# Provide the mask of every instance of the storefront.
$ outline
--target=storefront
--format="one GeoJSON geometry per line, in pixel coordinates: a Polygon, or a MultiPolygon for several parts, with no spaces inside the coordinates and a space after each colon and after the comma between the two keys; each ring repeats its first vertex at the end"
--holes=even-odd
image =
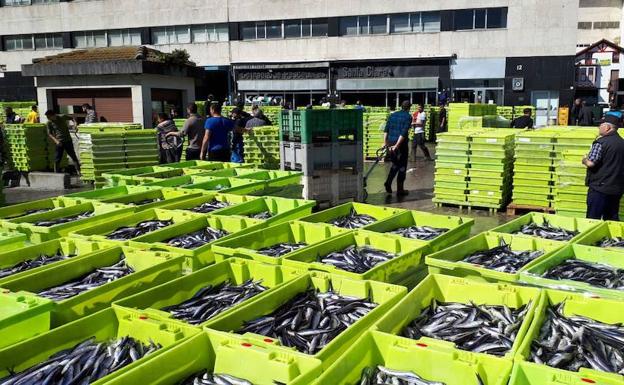
{"type": "Polygon", "coordinates": [[[493,58],[489,59],[454,59],[451,64],[452,94],[452,100],[455,102],[503,104],[504,96],[505,70],[505,58],[493,58]]]}

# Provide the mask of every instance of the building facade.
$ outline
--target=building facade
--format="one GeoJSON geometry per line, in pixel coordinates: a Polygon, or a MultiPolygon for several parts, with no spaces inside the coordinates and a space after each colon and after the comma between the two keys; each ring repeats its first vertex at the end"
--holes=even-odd
{"type": "Polygon", "coordinates": [[[578,33],[577,46],[579,50],[585,49],[595,43],[604,39],[619,45],[621,45],[623,16],[624,0],[579,0],[578,33]]]}
{"type": "Polygon", "coordinates": [[[376,0],[268,0],[261,4],[253,0],[185,1],[145,0],[1,0],[0,67],[4,76],[0,80],[0,99],[22,98],[32,86],[32,79],[21,77],[21,67],[36,58],[78,48],[130,45],[148,45],[162,51],[187,49],[193,61],[206,70],[207,83],[198,89],[198,97],[210,93],[223,97],[276,102],[283,101],[298,105],[317,103],[325,96],[354,102],[359,99],[366,104],[395,106],[402,100],[433,104],[450,100],[518,105],[535,104],[546,114],[556,106],[570,103],[574,93],[574,63],[578,40],[579,0],[552,0],[540,2],[517,0],[380,1],[376,0]]]}

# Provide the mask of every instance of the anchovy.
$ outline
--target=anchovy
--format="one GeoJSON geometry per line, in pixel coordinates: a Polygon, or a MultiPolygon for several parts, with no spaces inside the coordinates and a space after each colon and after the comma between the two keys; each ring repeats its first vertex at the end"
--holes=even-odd
{"type": "Polygon", "coordinates": [[[461,261],[464,262],[479,265],[492,270],[507,273],[515,273],[532,261],[544,254],[542,250],[532,251],[515,251],[501,239],[501,245],[492,249],[476,252],[466,257],[461,261]]]}
{"type": "Polygon", "coordinates": [[[259,249],[257,253],[273,257],[280,257],[287,254],[307,246],[307,244],[302,242],[300,243],[282,243],[267,247],[259,249]]]}
{"type": "Polygon", "coordinates": [[[445,383],[433,381],[429,381],[424,379],[413,372],[393,370],[382,366],[377,366],[375,369],[371,368],[366,368],[363,370],[359,384],[362,385],[380,385],[384,384],[397,385],[445,385],[445,383]]]}
{"type": "Polygon", "coordinates": [[[77,215],[50,220],[46,220],[40,221],[34,223],[35,226],[48,227],[54,226],[56,225],[68,223],[87,218],[92,217],[95,213],[92,211],[87,211],[77,215]]]}
{"type": "Polygon", "coordinates": [[[319,257],[319,261],[322,263],[335,266],[343,270],[359,274],[362,274],[372,269],[376,266],[392,259],[396,257],[396,255],[367,246],[358,247],[353,245],[341,251],[331,253],[323,257],[319,257]]]}
{"type": "Polygon", "coordinates": [[[212,200],[212,201],[204,203],[200,205],[190,209],[190,211],[198,213],[209,213],[226,207],[230,206],[230,204],[226,202],[222,202],[215,199],[212,200]]]}
{"type": "Polygon", "coordinates": [[[406,238],[423,240],[427,241],[432,240],[436,238],[449,231],[449,229],[443,228],[438,228],[426,226],[412,226],[410,227],[400,228],[393,231],[391,233],[400,235],[406,238]]]}
{"type": "MultiPolygon", "coordinates": [[[[207,371],[202,371],[204,372],[197,373],[191,376],[180,383],[180,385],[254,385],[254,384],[246,380],[229,375],[225,374],[218,374],[210,373],[207,371]]],[[[276,381],[274,384],[278,384],[276,381]]]]}
{"type": "Polygon", "coordinates": [[[48,385],[87,384],[92,383],[120,369],[153,353],[163,347],[151,341],[146,345],[131,337],[127,336],[116,340],[105,342],[97,342],[94,337],[78,344],[72,348],[58,352],[43,362],[33,366],[19,373],[12,374],[5,378],[0,380],[0,385],[16,385],[37,384],[48,385]]]}
{"type": "Polygon", "coordinates": [[[588,283],[594,286],[611,289],[620,290],[624,290],[624,269],[618,269],[604,264],[588,262],[574,259],[569,259],[558,265],[553,267],[544,273],[543,277],[550,279],[561,280],[570,280],[588,283]]]}
{"type": "Polygon", "coordinates": [[[596,246],[606,248],[612,247],[619,248],[624,248],[624,238],[619,237],[609,238],[611,237],[606,237],[596,244],[596,246]]]}
{"type": "Polygon", "coordinates": [[[338,227],[350,229],[356,229],[376,222],[376,219],[368,215],[361,215],[356,213],[355,209],[351,209],[351,211],[349,215],[339,217],[329,222],[331,224],[338,227]]]}
{"type": "Polygon", "coordinates": [[[266,220],[272,218],[273,214],[269,211],[264,211],[255,214],[251,214],[247,216],[254,219],[266,220]]]}
{"type": "Polygon", "coordinates": [[[285,346],[295,348],[299,351],[308,354],[315,354],[321,350],[335,338],[353,324],[365,316],[379,305],[365,299],[343,296],[331,291],[323,293],[319,293],[314,290],[309,290],[295,296],[283,305],[268,315],[246,322],[238,332],[239,334],[253,333],[277,339],[285,346]]]}
{"type": "Polygon", "coordinates": [[[126,240],[138,237],[157,230],[164,228],[173,224],[173,220],[154,220],[148,221],[141,222],[135,225],[136,226],[122,227],[117,229],[106,236],[107,239],[116,240],[126,240]]]}
{"type": "Polygon", "coordinates": [[[18,263],[11,267],[0,269],[0,278],[4,278],[21,272],[26,271],[57,262],[71,258],[75,256],[75,254],[64,255],[59,249],[56,254],[50,255],[42,254],[35,258],[26,260],[18,263]]]}
{"type": "Polygon", "coordinates": [[[505,306],[496,306],[456,303],[438,303],[435,299],[431,306],[423,310],[419,316],[408,324],[402,332],[403,337],[417,340],[424,336],[447,341],[455,343],[458,349],[479,353],[485,353],[503,357],[511,349],[524,318],[528,311],[528,305],[513,310],[505,306]]]}
{"type": "Polygon", "coordinates": [[[551,240],[560,241],[568,241],[572,239],[580,233],[577,231],[572,231],[550,225],[548,221],[544,218],[543,225],[538,225],[533,222],[529,224],[522,226],[520,230],[515,232],[514,234],[521,234],[528,235],[551,240]]]}
{"type": "Polygon", "coordinates": [[[189,299],[181,303],[174,305],[165,307],[161,309],[172,314],[173,318],[185,321],[193,325],[198,325],[247,300],[267,290],[267,288],[261,285],[261,281],[255,281],[249,280],[240,285],[234,285],[228,280],[216,286],[208,286],[204,287],[198,291],[189,299]]]}
{"type": "Polygon", "coordinates": [[[38,293],[39,296],[56,301],[61,301],[75,296],[98,287],[114,281],[135,272],[132,267],[126,265],[125,257],[114,265],[97,268],[92,272],[84,276],[61,285],[44,290],[38,293]]]}
{"type": "Polygon", "coordinates": [[[135,202],[133,202],[134,205],[139,206],[150,204],[151,203],[160,202],[164,199],[159,198],[156,198],[152,199],[146,199],[141,201],[135,202]]]}
{"type": "Polygon", "coordinates": [[[589,368],[604,372],[624,374],[624,327],[621,323],[617,324],[606,324],[587,317],[575,316],[565,317],[564,312],[565,302],[547,309],[547,313],[539,335],[532,343],[531,352],[529,359],[534,362],[556,368],[577,372],[581,368],[589,368]]]}
{"type": "Polygon", "coordinates": [[[187,249],[195,249],[226,236],[229,234],[227,231],[219,229],[214,229],[210,227],[206,227],[206,228],[192,233],[183,235],[167,240],[166,243],[171,246],[187,249]]]}
{"type": "Polygon", "coordinates": [[[48,212],[54,210],[54,208],[45,208],[43,209],[34,209],[28,210],[20,214],[8,216],[3,219],[9,220],[7,219],[14,219],[30,215],[43,213],[48,212]]]}

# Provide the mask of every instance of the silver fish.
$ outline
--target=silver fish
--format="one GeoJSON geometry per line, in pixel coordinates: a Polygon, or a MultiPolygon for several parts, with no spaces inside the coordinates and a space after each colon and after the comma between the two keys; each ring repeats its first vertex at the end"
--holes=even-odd
{"type": "Polygon", "coordinates": [[[280,257],[286,254],[290,253],[299,249],[307,246],[308,245],[302,242],[300,243],[281,243],[267,247],[259,249],[257,253],[273,257],[280,257]]]}
{"type": "Polygon", "coordinates": [[[412,372],[392,370],[382,366],[377,366],[375,369],[369,368],[363,370],[359,385],[380,385],[384,384],[395,385],[445,385],[445,383],[433,381],[429,381],[412,372]]]}
{"type": "Polygon", "coordinates": [[[514,234],[521,234],[533,236],[545,239],[553,240],[558,241],[568,241],[572,239],[580,233],[578,231],[574,231],[568,230],[551,225],[545,218],[542,225],[539,225],[533,222],[529,224],[522,226],[520,230],[515,232],[514,234]]]}
{"type": "Polygon", "coordinates": [[[362,274],[372,269],[378,265],[388,261],[396,257],[396,255],[367,246],[358,247],[356,246],[350,246],[341,251],[331,253],[318,259],[322,263],[332,265],[337,267],[343,270],[359,274],[362,274]]]}
{"type": "Polygon", "coordinates": [[[166,243],[171,246],[187,249],[195,249],[229,235],[227,231],[220,229],[215,229],[207,226],[206,228],[192,233],[183,235],[167,240],[166,243]]]}
{"type": "Polygon", "coordinates": [[[75,254],[64,255],[59,249],[56,254],[50,255],[42,254],[35,258],[23,261],[13,266],[6,268],[0,269],[0,278],[4,278],[21,272],[26,271],[57,262],[71,258],[75,256],[75,254]]]}
{"type": "Polygon", "coordinates": [[[588,283],[594,286],[610,289],[620,290],[624,290],[624,269],[618,269],[604,264],[596,263],[573,259],[569,259],[558,265],[551,268],[543,274],[544,278],[559,280],[570,280],[588,283]]]}
{"type": "Polygon", "coordinates": [[[541,250],[533,251],[515,251],[511,249],[510,245],[505,244],[501,239],[501,245],[492,249],[476,252],[466,257],[461,261],[482,266],[488,269],[506,273],[516,273],[523,267],[545,253],[541,250]]]}
{"type": "Polygon", "coordinates": [[[356,229],[374,223],[376,219],[368,215],[361,215],[356,212],[355,209],[351,209],[351,211],[349,215],[339,217],[329,222],[331,224],[338,227],[350,229],[356,229]]]}
{"type": "Polygon", "coordinates": [[[49,220],[38,221],[33,224],[36,226],[45,227],[49,227],[57,225],[62,224],[68,223],[87,218],[94,216],[94,211],[88,211],[76,215],[49,220]]]}
{"type": "Polygon", "coordinates": [[[391,233],[400,235],[406,238],[422,240],[427,241],[432,240],[449,231],[449,229],[443,228],[438,228],[426,226],[409,226],[411,227],[399,228],[391,232],[391,233]]]}
{"type": "Polygon", "coordinates": [[[217,199],[213,199],[212,201],[204,203],[191,209],[190,210],[190,211],[198,213],[209,213],[226,207],[230,206],[230,204],[226,202],[218,201],[217,199]]]}
{"type": "Polygon", "coordinates": [[[174,223],[173,220],[153,220],[149,221],[144,221],[139,223],[134,226],[123,227],[119,228],[112,232],[107,235],[106,238],[112,240],[127,240],[141,236],[154,231],[171,225],[174,223]]]}

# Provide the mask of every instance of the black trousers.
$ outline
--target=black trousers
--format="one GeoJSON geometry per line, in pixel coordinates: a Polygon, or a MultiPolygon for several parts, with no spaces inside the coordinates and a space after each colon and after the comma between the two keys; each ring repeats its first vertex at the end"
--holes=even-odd
{"type": "Polygon", "coordinates": [[[160,164],[167,164],[176,163],[180,161],[179,151],[177,148],[173,148],[165,149],[161,148],[160,151],[160,164]]]}
{"type": "Polygon", "coordinates": [[[390,159],[392,163],[392,166],[388,175],[386,182],[387,185],[391,185],[396,177],[397,179],[397,190],[403,190],[404,182],[405,181],[409,155],[409,149],[406,141],[396,151],[390,153],[390,159]]]}
{"type": "Polygon", "coordinates": [[[72,160],[75,164],[77,169],[80,170],[80,164],[73,145],[73,141],[63,141],[56,145],[55,160],[55,172],[61,172],[61,162],[62,162],[65,151],[72,160]]]}
{"type": "Polygon", "coordinates": [[[619,221],[619,215],[620,203],[622,196],[621,194],[617,195],[610,195],[602,193],[590,188],[587,197],[587,218],[600,220],[601,219],[615,221],[619,221]]]}
{"type": "Polygon", "coordinates": [[[430,153],[428,149],[425,144],[425,134],[423,133],[418,133],[414,135],[413,144],[413,154],[414,158],[416,158],[417,150],[417,148],[420,148],[424,154],[426,158],[431,158],[430,153]]]}
{"type": "Polygon", "coordinates": [[[187,148],[186,151],[186,159],[187,161],[194,160],[200,160],[201,149],[197,149],[187,148]]]}
{"type": "Polygon", "coordinates": [[[213,161],[230,162],[231,158],[231,153],[230,149],[221,149],[223,150],[209,151],[208,154],[208,159],[209,161],[213,161]]]}

